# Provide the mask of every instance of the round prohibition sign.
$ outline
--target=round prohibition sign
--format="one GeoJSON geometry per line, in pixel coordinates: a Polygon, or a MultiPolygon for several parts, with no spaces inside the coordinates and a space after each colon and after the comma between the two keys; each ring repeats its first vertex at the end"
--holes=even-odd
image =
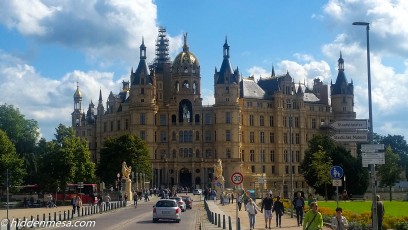
{"type": "Polygon", "coordinates": [[[231,176],[231,181],[233,184],[238,185],[242,183],[244,178],[242,174],[238,172],[234,172],[231,176]]]}

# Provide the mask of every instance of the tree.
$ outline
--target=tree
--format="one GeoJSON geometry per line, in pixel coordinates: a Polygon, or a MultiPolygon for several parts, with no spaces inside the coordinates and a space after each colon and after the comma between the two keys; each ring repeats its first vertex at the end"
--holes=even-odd
{"type": "Polygon", "coordinates": [[[391,135],[385,136],[375,135],[374,139],[376,143],[384,144],[385,147],[391,146],[392,152],[397,153],[400,158],[399,165],[402,165],[401,166],[405,172],[405,175],[408,179],[408,145],[403,136],[399,135],[391,135]]]}
{"type": "Polygon", "coordinates": [[[5,104],[0,106],[0,128],[6,133],[10,140],[14,144],[17,153],[23,158],[24,162],[24,167],[27,172],[27,178],[25,178],[25,183],[33,183],[36,181],[33,181],[34,177],[37,173],[37,161],[36,156],[34,153],[35,146],[39,136],[39,130],[37,121],[29,119],[25,119],[25,116],[21,114],[19,110],[10,105],[5,104]]]}
{"type": "MultiPolygon", "coordinates": [[[[347,180],[347,189],[349,194],[364,194],[367,189],[369,183],[368,180],[368,171],[362,167],[361,161],[361,157],[357,155],[357,158],[353,157],[350,152],[343,147],[338,145],[329,137],[325,135],[317,135],[309,140],[309,148],[305,152],[305,156],[301,164],[302,173],[308,185],[314,188],[318,194],[322,195],[326,194],[325,186],[315,186],[317,178],[317,174],[316,169],[312,167],[314,159],[313,158],[313,154],[322,150],[332,159],[332,165],[341,166],[344,170],[344,174],[349,176],[347,180]]],[[[327,190],[327,196],[330,197],[334,195],[335,189],[333,188],[327,190]]],[[[345,189],[345,185],[343,185],[343,189],[345,189]]],[[[330,169],[326,172],[329,173],[330,169]]]]}
{"type": "Polygon", "coordinates": [[[55,191],[59,188],[65,188],[67,183],[76,183],[78,182],[91,183],[95,182],[95,165],[91,160],[91,156],[87,142],[74,135],[74,130],[65,126],[60,124],[56,131],[55,135],[56,139],[47,143],[44,147],[44,142],[41,149],[41,166],[42,178],[41,185],[50,191],[55,191]]]}
{"type": "Polygon", "coordinates": [[[317,188],[321,188],[324,187],[326,201],[328,197],[327,185],[331,183],[330,169],[333,166],[331,157],[325,152],[322,146],[319,146],[319,150],[316,152],[312,153],[310,166],[316,178],[314,182],[313,187],[317,188]]]}
{"type": "Polygon", "coordinates": [[[378,174],[380,178],[380,186],[384,186],[389,187],[390,199],[391,202],[392,200],[392,188],[395,184],[400,179],[400,175],[402,171],[402,169],[398,162],[400,161],[400,157],[395,153],[392,150],[390,146],[389,145],[386,149],[385,154],[385,164],[381,165],[378,166],[378,174]]]}
{"type": "Polygon", "coordinates": [[[116,138],[110,138],[105,141],[101,149],[100,156],[100,161],[98,165],[97,172],[98,177],[103,181],[108,184],[114,184],[117,173],[120,173],[123,161],[127,162],[127,165],[132,167],[133,172],[145,173],[146,178],[151,178],[151,163],[148,150],[146,145],[144,141],[137,137],[131,134],[127,134],[116,138]]]}
{"type": "Polygon", "coordinates": [[[7,169],[8,169],[10,177],[9,178],[10,183],[8,184],[13,186],[21,184],[26,173],[23,166],[24,162],[22,158],[19,157],[16,151],[14,146],[4,131],[0,129],[0,176],[3,182],[4,180],[5,182],[7,169]]]}

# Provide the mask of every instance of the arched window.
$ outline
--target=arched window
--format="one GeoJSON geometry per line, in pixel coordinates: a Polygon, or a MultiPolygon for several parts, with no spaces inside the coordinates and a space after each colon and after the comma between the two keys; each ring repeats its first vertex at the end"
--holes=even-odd
{"type": "Polygon", "coordinates": [[[186,79],[183,83],[183,88],[184,88],[188,89],[190,86],[189,87],[189,83],[186,79]]]}

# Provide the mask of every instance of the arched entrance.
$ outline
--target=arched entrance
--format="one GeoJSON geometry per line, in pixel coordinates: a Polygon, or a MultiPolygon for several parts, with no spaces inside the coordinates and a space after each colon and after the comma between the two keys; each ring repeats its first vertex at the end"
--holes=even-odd
{"type": "Polygon", "coordinates": [[[185,187],[191,187],[192,185],[192,173],[186,168],[182,168],[180,171],[180,186],[185,187]]]}

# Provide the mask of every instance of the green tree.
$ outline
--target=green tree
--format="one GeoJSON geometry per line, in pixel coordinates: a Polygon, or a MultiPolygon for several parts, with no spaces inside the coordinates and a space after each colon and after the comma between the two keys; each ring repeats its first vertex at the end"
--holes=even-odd
{"type": "MultiPolygon", "coordinates": [[[[302,173],[308,185],[314,188],[318,194],[322,195],[326,194],[325,186],[315,186],[317,178],[316,170],[311,166],[313,162],[313,154],[321,150],[323,150],[332,160],[332,165],[334,165],[342,167],[345,175],[348,175],[346,183],[347,183],[347,190],[349,194],[364,194],[367,189],[369,183],[368,180],[368,171],[362,167],[361,161],[361,157],[357,155],[357,158],[353,157],[350,152],[343,147],[336,144],[331,138],[326,135],[317,135],[309,140],[309,148],[305,152],[305,156],[301,164],[302,173]]],[[[334,194],[336,188],[329,186],[327,192],[327,196],[330,197],[334,194]]],[[[342,189],[346,189],[345,183],[342,189]]],[[[331,172],[329,168],[328,173],[331,172]]]]}
{"type": "Polygon", "coordinates": [[[400,161],[398,162],[401,166],[405,172],[405,175],[408,179],[408,145],[406,141],[403,136],[399,135],[389,135],[385,136],[375,135],[375,143],[384,144],[385,147],[390,146],[392,150],[392,152],[396,153],[400,157],[400,161]]]}
{"type": "Polygon", "coordinates": [[[390,201],[392,201],[392,188],[395,184],[400,179],[400,175],[402,171],[402,169],[398,162],[400,161],[400,157],[395,153],[392,150],[390,146],[389,145],[386,149],[385,154],[385,164],[382,165],[378,165],[377,170],[378,170],[378,174],[380,178],[380,186],[388,187],[389,189],[390,197],[390,201]]]}
{"type": "Polygon", "coordinates": [[[116,138],[110,138],[105,141],[101,149],[100,156],[100,163],[98,164],[97,173],[98,177],[107,184],[113,185],[115,182],[117,173],[121,173],[122,164],[124,160],[127,164],[127,165],[132,167],[133,172],[145,173],[147,179],[151,179],[151,163],[148,150],[146,145],[144,141],[137,137],[131,134],[127,134],[116,138]]]}
{"type": "Polygon", "coordinates": [[[4,182],[6,178],[6,174],[7,168],[9,171],[9,185],[14,186],[21,184],[26,173],[23,167],[24,163],[23,159],[19,157],[12,142],[9,139],[7,135],[4,131],[0,129],[0,173],[1,181],[4,182]]]}
{"type": "Polygon", "coordinates": [[[37,121],[30,119],[25,119],[25,116],[21,114],[19,110],[10,105],[5,104],[0,106],[0,127],[7,135],[16,148],[16,152],[23,158],[24,162],[24,167],[27,173],[27,178],[25,178],[25,183],[35,183],[34,179],[37,172],[37,159],[34,153],[35,146],[37,141],[39,137],[39,130],[37,121]]]}
{"type": "Polygon", "coordinates": [[[91,160],[91,156],[87,142],[74,135],[74,130],[61,124],[56,128],[55,140],[42,145],[41,152],[41,159],[42,185],[50,191],[55,191],[59,188],[65,188],[67,183],[75,183],[79,182],[90,183],[95,183],[95,165],[91,160]]]}
{"type": "Polygon", "coordinates": [[[310,166],[314,171],[314,172],[316,179],[313,185],[313,187],[318,188],[324,187],[326,201],[328,198],[328,194],[327,187],[331,182],[330,170],[333,165],[332,164],[332,160],[329,154],[327,154],[324,150],[322,146],[319,146],[319,150],[318,151],[313,153],[312,156],[312,161],[310,166]]]}

